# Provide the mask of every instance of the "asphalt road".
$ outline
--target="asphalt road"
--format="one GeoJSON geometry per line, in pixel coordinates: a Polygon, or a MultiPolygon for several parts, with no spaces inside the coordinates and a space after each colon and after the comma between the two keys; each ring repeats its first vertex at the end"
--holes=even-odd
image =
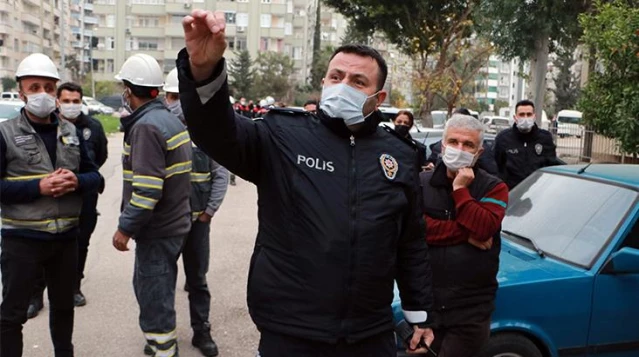
{"type": "MultiPolygon", "coordinates": [[[[101,214],[96,230],[92,238],[82,288],[88,302],[84,307],[76,308],[74,338],[75,356],[144,356],[142,350],[145,342],[138,325],[138,307],[132,288],[132,277],[134,254],[134,243],[130,243],[130,252],[117,252],[110,243],[117,224],[122,188],[120,159],[122,136],[118,134],[109,138],[109,159],[101,170],[106,180],[106,190],[100,199],[98,209],[101,214]]],[[[220,349],[220,356],[229,357],[255,356],[259,335],[247,312],[246,301],[246,286],[248,266],[257,230],[256,205],[257,197],[255,187],[251,184],[238,179],[238,186],[230,186],[225,201],[213,220],[211,234],[211,254],[208,281],[212,295],[211,310],[212,334],[220,349]]],[[[26,323],[24,329],[24,357],[54,356],[48,326],[48,303],[45,296],[45,307],[38,316],[26,323]]],[[[187,294],[183,289],[184,278],[181,260],[176,301],[178,342],[181,357],[202,356],[192,345],[187,294]]]]}

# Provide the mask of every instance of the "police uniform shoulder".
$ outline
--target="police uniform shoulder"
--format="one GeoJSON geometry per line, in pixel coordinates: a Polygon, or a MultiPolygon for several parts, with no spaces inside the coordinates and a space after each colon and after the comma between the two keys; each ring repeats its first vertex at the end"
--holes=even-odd
{"type": "Polygon", "coordinates": [[[280,115],[289,116],[307,116],[312,114],[302,109],[295,108],[279,107],[275,107],[270,109],[269,110],[268,114],[269,113],[280,115]]]}
{"type": "Polygon", "coordinates": [[[415,150],[418,148],[417,144],[412,140],[401,136],[393,129],[386,125],[382,125],[382,130],[383,130],[390,134],[395,138],[404,143],[410,147],[415,150]]]}

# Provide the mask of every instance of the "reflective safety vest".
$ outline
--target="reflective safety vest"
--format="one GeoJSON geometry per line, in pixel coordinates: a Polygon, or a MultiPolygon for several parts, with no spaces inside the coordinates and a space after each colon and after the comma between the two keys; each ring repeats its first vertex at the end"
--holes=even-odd
{"type": "MultiPolygon", "coordinates": [[[[14,119],[6,121],[0,124],[0,133],[3,137],[7,146],[7,152],[3,154],[7,164],[6,175],[2,180],[11,181],[23,181],[44,178],[57,169],[64,168],[76,173],[79,172],[81,158],[80,153],[79,139],[74,125],[63,119],[59,119],[57,135],[56,162],[54,167],[43,141],[30,124],[24,111],[22,115],[14,119]]],[[[65,232],[77,226],[82,205],[82,196],[75,191],[58,198],[54,198],[50,196],[43,196],[33,201],[19,203],[1,204],[1,220],[3,229],[28,229],[56,234],[65,232]]]]}
{"type": "Polygon", "coordinates": [[[212,186],[212,180],[211,173],[212,169],[211,160],[202,150],[193,145],[192,152],[191,190],[190,202],[192,213],[192,219],[195,220],[205,211],[211,194],[212,186]]]}

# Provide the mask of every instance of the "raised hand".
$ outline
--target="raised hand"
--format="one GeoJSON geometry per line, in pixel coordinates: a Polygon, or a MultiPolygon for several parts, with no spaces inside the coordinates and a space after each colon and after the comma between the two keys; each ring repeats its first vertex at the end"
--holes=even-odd
{"type": "Polygon", "coordinates": [[[191,15],[186,16],[182,21],[185,37],[186,48],[190,58],[191,71],[195,81],[201,81],[210,77],[213,71],[221,59],[227,46],[225,35],[225,21],[224,12],[218,11],[214,12],[197,9],[192,11],[191,15]]]}

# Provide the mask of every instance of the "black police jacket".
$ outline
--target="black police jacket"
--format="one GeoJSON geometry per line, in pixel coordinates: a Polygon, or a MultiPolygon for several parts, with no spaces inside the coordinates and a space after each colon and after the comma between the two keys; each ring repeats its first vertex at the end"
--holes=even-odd
{"type": "Polygon", "coordinates": [[[248,299],[249,311],[258,328],[297,337],[333,343],[339,340],[357,341],[392,329],[393,281],[397,280],[404,311],[429,311],[432,305],[431,276],[420,208],[420,190],[415,148],[391,132],[378,126],[379,113],[370,116],[362,129],[353,135],[341,120],[294,110],[272,109],[263,119],[253,120],[236,115],[228,100],[229,95],[224,60],[219,64],[209,81],[194,84],[190,74],[187,54],[183,49],[178,59],[181,102],[191,137],[195,143],[215,160],[239,176],[257,185],[259,228],[248,277],[248,299]]]}
{"type": "Polygon", "coordinates": [[[514,124],[512,128],[506,129],[498,134],[495,140],[494,152],[498,170],[498,175],[507,185],[510,190],[539,168],[563,164],[556,156],[556,147],[553,141],[551,133],[545,130],[539,128],[535,124],[529,133],[521,133],[514,124]]]}

